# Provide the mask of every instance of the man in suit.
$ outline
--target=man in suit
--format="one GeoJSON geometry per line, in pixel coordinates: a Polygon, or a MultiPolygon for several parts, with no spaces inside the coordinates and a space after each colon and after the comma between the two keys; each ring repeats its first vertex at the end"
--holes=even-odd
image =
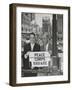
{"type": "Polygon", "coordinates": [[[29,54],[32,50],[32,52],[36,51],[34,52],[39,51],[40,51],[40,45],[36,43],[35,42],[35,34],[34,33],[30,33],[30,43],[26,44],[24,47],[24,51],[23,55],[24,59],[23,58],[24,65],[24,69],[30,69],[31,67],[31,63],[29,61],[29,54]]]}

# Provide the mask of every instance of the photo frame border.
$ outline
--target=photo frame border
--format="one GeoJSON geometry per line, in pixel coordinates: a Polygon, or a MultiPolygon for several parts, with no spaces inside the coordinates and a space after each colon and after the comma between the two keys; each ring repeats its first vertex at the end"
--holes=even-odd
{"type": "Polygon", "coordinates": [[[39,85],[54,84],[66,83],[70,83],[70,7],[64,6],[58,6],[48,5],[44,5],[30,4],[26,4],[12,3],[14,4],[10,4],[9,7],[9,11],[10,15],[9,13],[10,17],[9,15],[10,19],[9,18],[10,22],[9,20],[10,26],[9,27],[10,29],[9,36],[10,34],[9,38],[10,36],[9,43],[10,47],[9,48],[10,55],[9,56],[10,60],[9,58],[9,68],[10,66],[9,73],[9,84],[12,86],[24,86],[39,85]],[[63,9],[68,10],[68,80],[66,81],[60,81],[46,82],[31,83],[21,83],[17,84],[16,81],[16,8],[18,7],[28,7],[37,8],[41,8],[48,9],[46,8],[59,9],[63,9]]]}

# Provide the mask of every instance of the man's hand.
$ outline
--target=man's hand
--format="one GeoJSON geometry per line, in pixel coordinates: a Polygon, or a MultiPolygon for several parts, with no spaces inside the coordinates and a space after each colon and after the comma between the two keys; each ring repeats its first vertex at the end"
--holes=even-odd
{"type": "Polygon", "coordinates": [[[26,53],[28,57],[30,52],[30,51],[26,53]]]}
{"type": "Polygon", "coordinates": [[[26,60],[27,58],[28,57],[30,52],[27,52],[24,56],[26,60]]]}

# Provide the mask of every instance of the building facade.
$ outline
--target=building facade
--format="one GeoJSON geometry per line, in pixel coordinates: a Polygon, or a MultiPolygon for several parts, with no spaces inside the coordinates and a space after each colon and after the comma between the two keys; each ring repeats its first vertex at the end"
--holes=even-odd
{"type": "Polygon", "coordinates": [[[42,29],[43,33],[47,33],[49,38],[51,38],[52,32],[51,27],[50,18],[48,17],[46,17],[42,19],[42,29]]]}
{"type": "Polygon", "coordinates": [[[31,22],[34,18],[35,20],[35,15],[32,13],[26,13],[22,12],[21,19],[21,27],[22,33],[30,33],[31,31],[30,26],[31,28],[31,22]]]}

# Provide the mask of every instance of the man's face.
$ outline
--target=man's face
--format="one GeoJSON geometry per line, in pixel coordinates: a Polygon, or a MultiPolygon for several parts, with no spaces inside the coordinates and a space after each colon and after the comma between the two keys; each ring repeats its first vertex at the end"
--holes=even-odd
{"type": "Polygon", "coordinates": [[[31,43],[35,43],[35,37],[32,33],[30,36],[30,41],[31,43]]]}

